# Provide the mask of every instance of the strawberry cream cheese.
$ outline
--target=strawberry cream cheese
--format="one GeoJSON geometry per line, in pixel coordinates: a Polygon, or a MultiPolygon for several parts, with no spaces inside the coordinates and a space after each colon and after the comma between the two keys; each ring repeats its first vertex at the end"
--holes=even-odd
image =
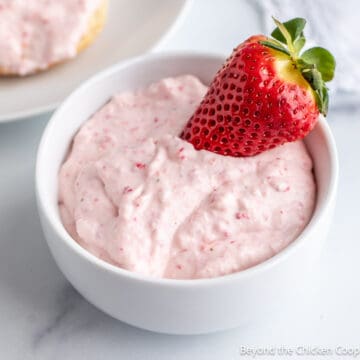
{"type": "Polygon", "coordinates": [[[91,16],[101,4],[101,0],[0,0],[0,68],[12,73],[24,75],[47,68],[51,65],[73,57],[77,54],[77,47],[82,37],[87,31],[91,16]]]}
{"type": "Polygon", "coordinates": [[[246,269],[270,258],[291,243],[302,231],[312,215],[316,194],[316,188],[312,171],[312,162],[302,141],[283,145],[254,157],[240,158],[219,155],[205,150],[198,151],[178,136],[208,89],[193,75],[161,80],[145,89],[117,95],[78,130],[68,156],[59,173],[59,203],[61,216],[66,229],[79,244],[96,256],[110,263],[128,270],[155,277],[186,279],[215,277],[246,269]]]}

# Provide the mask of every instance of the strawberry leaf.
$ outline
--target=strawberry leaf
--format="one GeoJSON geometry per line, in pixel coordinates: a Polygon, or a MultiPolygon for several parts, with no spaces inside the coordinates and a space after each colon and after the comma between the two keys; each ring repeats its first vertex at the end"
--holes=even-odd
{"type": "MultiPolygon", "coordinates": [[[[299,38],[302,33],[306,23],[306,20],[302,18],[294,18],[294,19],[287,21],[282,24],[290,35],[291,39],[293,42],[299,38]]],[[[271,34],[272,37],[285,44],[287,44],[286,38],[281,30],[278,26],[271,34]]]]}
{"type": "Polygon", "coordinates": [[[279,42],[275,40],[271,39],[266,40],[260,41],[260,45],[261,44],[268,47],[281,52],[287,55],[290,55],[289,51],[279,42]]]}
{"type": "Polygon", "coordinates": [[[322,100],[323,106],[323,113],[325,117],[327,114],[329,102],[329,99],[328,90],[326,86],[324,86],[323,89],[323,96],[322,100]]]}
{"type": "Polygon", "coordinates": [[[325,82],[333,80],[336,63],[334,58],[332,54],[327,50],[323,48],[319,47],[314,47],[307,50],[301,55],[302,60],[309,64],[314,64],[319,72],[321,73],[322,79],[325,82]]]}
{"type": "Polygon", "coordinates": [[[326,86],[324,84],[322,87],[317,90],[315,90],[317,105],[320,112],[321,113],[325,116],[327,115],[329,100],[328,94],[328,90],[326,86]]]}
{"type": "Polygon", "coordinates": [[[319,110],[325,117],[328,109],[328,101],[329,103],[328,95],[328,91],[322,78],[321,73],[317,70],[315,65],[307,64],[303,63],[303,67],[302,72],[303,77],[307,80],[313,89],[315,94],[316,102],[319,110]]]}
{"type": "Polygon", "coordinates": [[[297,54],[299,54],[301,50],[305,44],[306,40],[302,32],[301,34],[294,42],[294,47],[297,54]]]}
{"type": "Polygon", "coordinates": [[[290,54],[294,53],[294,50],[293,43],[291,35],[286,28],[283,23],[273,17],[273,19],[278,29],[285,40],[285,44],[286,44],[289,50],[290,54]]]}

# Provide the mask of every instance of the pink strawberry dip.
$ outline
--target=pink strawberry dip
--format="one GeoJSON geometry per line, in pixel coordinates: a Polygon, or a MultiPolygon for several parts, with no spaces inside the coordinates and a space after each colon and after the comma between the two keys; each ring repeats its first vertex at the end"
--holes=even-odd
{"type": "Polygon", "coordinates": [[[203,150],[197,152],[192,145],[177,137],[208,89],[196,77],[186,75],[173,78],[167,78],[138,91],[116,95],[100,110],[84,124],[74,138],[72,146],[59,174],[59,203],[62,220],[67,230],[78,243],[94,255],[118,267],[153,277],[182,279],[211,278],[243,270],[269,259],[287,246],[300,234],[311,218],[316,196],[316,187],[312,171],[312,161],[302,141],[284,145],[254,157],[242,158],[227,157],[203,150]]]}
{"type": "Polygon", "coordinates": [[[82,37],[87,31],[91,16],[101,4],[101,0],[0,0],[0,68],[21,75],[26,75],[42,69],[46,69],[50,65],[74,57],[77,52],[77,47],[82,37]]]}

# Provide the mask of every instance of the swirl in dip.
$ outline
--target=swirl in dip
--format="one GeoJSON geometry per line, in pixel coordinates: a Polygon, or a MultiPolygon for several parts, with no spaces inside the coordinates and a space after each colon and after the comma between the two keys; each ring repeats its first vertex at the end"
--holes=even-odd
{"type": "Polygon", "coordinates": [[[128,270],[155,277],[186,279],[216,277],[249,268],[273,256],[293,241],[302,231],[312,215],[316,194],[316,188],[312,171],[312,162],[302,141],[284,145],[254,157],[242,158],[227,157],[206,151],[196,151],[193,146],[177,137],[208,89],[197,78],[187,75],[162,80],[144,89],[117,95],[82,126],[74,138],[72,146],[59,174],[59,203],[62,220],[69,233],[82,246],[96,256],[110,263],[128,270]]]}

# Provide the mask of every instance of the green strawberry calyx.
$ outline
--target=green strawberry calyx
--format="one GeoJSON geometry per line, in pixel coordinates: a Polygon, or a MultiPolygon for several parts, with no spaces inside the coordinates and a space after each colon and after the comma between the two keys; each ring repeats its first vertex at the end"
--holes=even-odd
{"type": "Polygon", "coordinates": [[[303,32],[306,22],[304,18],[295,18],[283,23],[274,18],[273,19],[277,26],[271,34],[272,38],[260,41],[260,43],[268,47],[281,52],[289,56],[294,65],[301,73],[304,78],[310,85],[314,92],[319,111],[326,117],[329,102],[328,89],[324,83],[333,80],[336,64],[336,62],[332,54],[327,50],[321,47],[313,47],[301,53],[306,41],[303,32]]]}

